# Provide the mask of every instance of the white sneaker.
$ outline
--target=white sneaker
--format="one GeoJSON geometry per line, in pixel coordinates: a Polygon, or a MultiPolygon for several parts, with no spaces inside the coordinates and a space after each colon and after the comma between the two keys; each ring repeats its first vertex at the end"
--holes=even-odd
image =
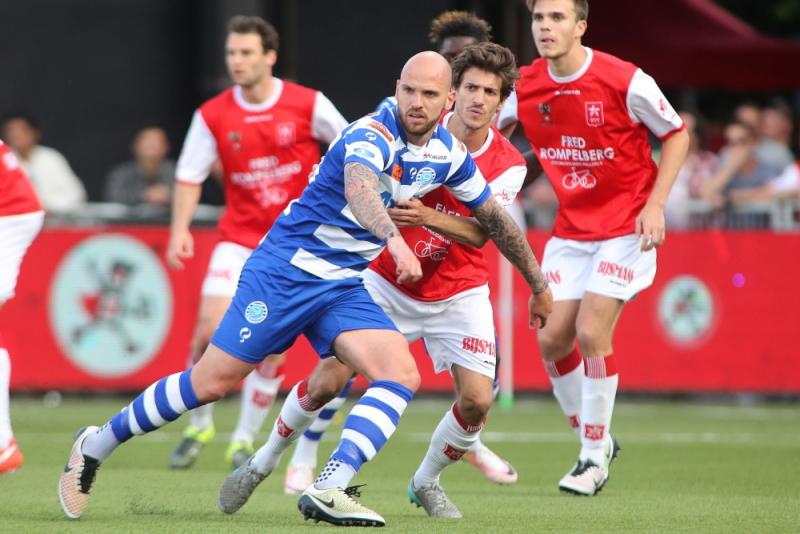
{"type": "Polygon", "coordinates": [[[564,492],[576,495],[585,496],[592,496],[596,495],[603,489],[609,478],[609,467],[611,463],[616,457],[621,449],[615,439],[612,436],[608,443],[607,443],[602,465],[598,465],[591,460],[578,460],[571,472],[565,475],[559,483],[559,489],[564,492]]]}
{"type": "Polygon", "coordinates": [[[474,449],[464,454],[463,459],[474,466],[482,472],[487,479],[498,484],[512,484],[518,481],[518,474],[512,465],[508,462],[500,457],[480,441],[474,449]]]}
{"type": "Polygon", "coordinates": [[[312,484],[302,494],[298,502],[298,508],[306,520],[313,519],[317,522],[322,521],[341,526],[371,526],[380,527],[385,526],[385,520],[375,512],[355,501],[353,497],[360,497],[359,486],[353,486],[346,489],[337,488],[325,490],[318,489],[312,484]]]}
{"type": "Polygon", "coordinates": [[[72,519],[78,519],[88,506],[91,488],[96,476],[96,472],[100,465],[100,461],[82,454],[81,447],[87,436],[100,429],[95,426],[90,426],[79,430],[71,450],[69,457],[59,480],[58,491],[60,503],[65,515],[72,519]]]}
{"type": "Polygon", "coordinates": [[[299,495],[314,482],[314,471],[312,466],[306,465],[290,465],[287,469],[284,486],[284,493],[288,495],[299,495]]]}
{"type": "Polygon", "coordinates": [[[460,511],[449,499],[441,486],[436,482],[420,488],[414,487],[413,476],[407,488],[407,492],[410,502],[418,507],[422,507],[430,517],[451,518],[461,518],[463,517],[460,511]]]}

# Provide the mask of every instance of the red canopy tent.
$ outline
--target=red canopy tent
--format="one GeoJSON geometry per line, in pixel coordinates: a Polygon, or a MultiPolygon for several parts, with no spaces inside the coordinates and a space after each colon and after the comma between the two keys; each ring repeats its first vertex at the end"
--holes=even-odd
{"type": "Polygon", "coordinates": [[[800,41],[767,37],[710,0],[591,0],[588,29],[583,41],[588,46],[611,53],[636,64],[655,78],[662,87],[685,88],[719,88],[748,91],[800,89],[800,41]]]}

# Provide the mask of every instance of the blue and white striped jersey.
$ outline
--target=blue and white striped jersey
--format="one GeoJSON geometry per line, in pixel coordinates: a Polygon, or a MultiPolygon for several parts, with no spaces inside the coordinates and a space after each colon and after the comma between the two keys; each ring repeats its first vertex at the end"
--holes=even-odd
{"type": "Polygon", "coordinates": [[[386,206],[390,207],[398,200],[421,196],[443,185],[466,206],[472,208],[482,205],[491,194],[485,180],[475,165],[465,146],[439,124],[425,146],[416,146],[407,142],[394,108],[385,108],[349,124],[333,142],[310,180],[310,184],[298,200],[290,204],[270,229],[261,246],[268,246],[272,253],[305,271],[325,280],[357,277],[386,245],[359,223],[348,206],[344,193],[344,166],[349,163],[360,163],[372,169],[379,177],[379,190],[386,206]]]}

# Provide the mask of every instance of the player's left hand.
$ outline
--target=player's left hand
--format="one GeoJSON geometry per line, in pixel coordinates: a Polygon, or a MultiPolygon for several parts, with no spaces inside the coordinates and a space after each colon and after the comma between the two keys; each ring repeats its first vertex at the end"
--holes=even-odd
{"type": "Polygon", "coordinates": [[[636,218],[635,227],[636,236],[641,239],[640,250],[644,252],[662,245],[665,240],[665,220],[663,207],[655,204],[648,202],[636,218]]]}
{"type": "Polygon", "coordinates": [[[407,200],[399,200],[395,203],[398,207],[386,209],[389,215],[395,224],[399,227],[403,227],[422,226],[428,223],[428,218],[432,209],[427,207],[417,198],[412,197],[407,200]]]}
{"type": "Polygon", "coordinates": [[[544,292],[537,294],[532,294],[529,300],[529,328],[535,329],[544,327],[551,312],[553,307],[553,298],[551,290],[548,287],[544,292]]]}

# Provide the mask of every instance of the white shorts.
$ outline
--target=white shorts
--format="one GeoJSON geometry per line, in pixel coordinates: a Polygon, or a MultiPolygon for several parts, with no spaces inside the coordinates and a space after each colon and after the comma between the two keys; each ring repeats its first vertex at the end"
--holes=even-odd
{"type": "Polygon", "coordinates": [[[202,286],[201,296],[222,296],[232,298],[236,291],[241,272],[246,261],[252,252],[252,249],[231,242],[223,241],[216,245],[212,254],[207,273],[202,286]]]}
{"type": "Polygon", "coordinates": [[[586,291],[625,301],[629,300],[638,293],[652,284],[656,271],[656,250],[652,249],[646,252],[640,252],[640,239],[633,235],[627,235],[603,241],[578,241],[552,237],[546,244],[542,264],[542,268],[549,283],[555,301],[572,300],[580,300],[586,291]]]}
{"type": "Polygon", "coordinates": [[[409,342],[422,338],[437,373],[450,369],[455,364],[494,379],[496,362],[495,334],[492,308],[487,285],[468,290],[445,300],[433,302],[420,301],[407,296],[375,272],[367,268],[363,273],[364,284],[374,300],[385,311],[409,342]]]}
{"type": "Polygon", "coordinates": [[[44,215],[44,211],[8,216],[0,216],[0,304],[14,296],[14,292],[22,260],[26,252],[43,225],[44,215]]]}

